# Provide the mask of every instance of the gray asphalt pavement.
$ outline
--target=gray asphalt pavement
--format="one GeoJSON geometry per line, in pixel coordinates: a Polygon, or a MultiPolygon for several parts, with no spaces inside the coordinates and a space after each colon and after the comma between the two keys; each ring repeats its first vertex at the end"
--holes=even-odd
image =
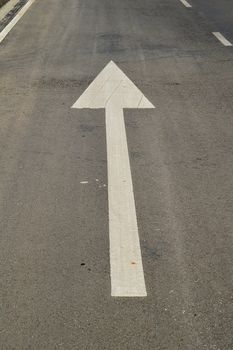
{"type": "MultiPolygon", "coordinates": [[[[0,45],[0,349],[65,350],[233,350],[233,47],[224,47],[212,34],[213,24],[212,18],[200,16],[201,1],[195,0],[195,6],[190,10],[177,0],[37,0],[0,45]],[[71,109],[72,105],[110,60],[114,61],[141,90],[157,108],[153,109],[124,110],[145,278],[148,296],[144,298],[112,298],[110,288],[108,205],[106,135],[104,110],[85,110],[71,109]]],[[[233,3],[219,0],[221,27],[231,34],[233,30],[233,3]]],[[[205,1],[205,7],[210,15],[217,2],[205,1]]]]}

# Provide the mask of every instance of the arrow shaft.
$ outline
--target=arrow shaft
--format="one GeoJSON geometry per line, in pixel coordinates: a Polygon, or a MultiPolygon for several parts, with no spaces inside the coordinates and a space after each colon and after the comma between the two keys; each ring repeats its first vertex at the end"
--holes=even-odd
{"type": "Polygon", "coordinates": [[[125,126],[123,109],[119,107],[117,99],[108,104],[106,108],[106,131],[107,147],[108,169],[108,190],[109,212],[110,255],[112,296],[124,297],[141,297],[146,296],[146,291],[139,238],[134,196],[128,149],[125,126]]]}

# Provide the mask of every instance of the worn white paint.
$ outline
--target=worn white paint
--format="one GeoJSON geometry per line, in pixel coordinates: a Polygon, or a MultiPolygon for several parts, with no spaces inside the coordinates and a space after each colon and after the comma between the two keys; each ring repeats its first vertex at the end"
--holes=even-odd
{"type": "Polygon", "coordinates": [[[220,32],[213,32],[213,35],[225,46],[233,46],[231,42],[226,39],[220,32]]]}
{"type": "Polygon", "coordinates": [[[90,85],[73,106],[73,108],[105,108],[106,112],[106,126],[107,148],[108,170],[108,189],[109,211],[110,256],[112,297],[144,297],[147,295],[144,276],[139,238],[132,180],[125,126],[123,108],[155,108],[142,93],[122,71],[111,61],[90,85]]]}
{"type": "Polygon", "coordinates": [[[183,5],[188,8],[189,8],[193,7],[185,0],[180,0],[183,5]]]}
{"type": "Polygon", "coordinates": [[[27,11],[34,2],[36,0],[29,0],[18,13],[12,20],[0,33],[0,43],[2,42],[7,35],[11,30],[17,23],[27,11]]]}

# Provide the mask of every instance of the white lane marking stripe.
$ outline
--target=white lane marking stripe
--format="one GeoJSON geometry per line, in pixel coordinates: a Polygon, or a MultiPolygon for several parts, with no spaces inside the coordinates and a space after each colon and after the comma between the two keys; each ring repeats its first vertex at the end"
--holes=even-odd
{"type": "Polygon", "coordinates": [[[9,0],[7,3],[0,8],[0,21],[10,12],[19,1],[20,0],[9,0]]]}
{"type": "Polygon", "coordinates": [[[226,39],[220,32],[212,32],[213,35],[225,46],[233,46],[231,42],[226,39]]]}
{"type": "Polygon", "coordinates": [[[36,0],[29,0],[19,12],[12,20],[0,33],[0,43],[2,42],[7,35],[11,30],[17,23],[21,18],[27,11],[34,2],[36,0]]]}
{"type": "Polygon", "coordinates": [[[193,7],[185,0],[180,0],[180,1],[185,7],[189,8],[193,7]]]}

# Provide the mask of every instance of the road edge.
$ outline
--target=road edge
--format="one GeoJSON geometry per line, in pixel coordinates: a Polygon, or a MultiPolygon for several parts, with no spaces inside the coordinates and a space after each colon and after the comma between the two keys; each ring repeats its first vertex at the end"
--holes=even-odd
{"type": "Polygon", "coordinates": [[[25,6],[28,1],[29,0],[10,0],[0,8],[0,33],[4,30],[6,26],[10,23],[20,10],[25,6]]]}
{"type": "Polygon", "coordinates": [[[10,13],[4,18],[4,20],[9,18],[10,16],[10,20],[7,23],[3,28],[2,30],[0,27],[0,45],[2,42],[11,30],[18,22],[28,10],[30,7],[35,1],[36,0],[20,0],[17,4],[12,11],[13,11],[14,14],[12,19],[10,13]]]}

